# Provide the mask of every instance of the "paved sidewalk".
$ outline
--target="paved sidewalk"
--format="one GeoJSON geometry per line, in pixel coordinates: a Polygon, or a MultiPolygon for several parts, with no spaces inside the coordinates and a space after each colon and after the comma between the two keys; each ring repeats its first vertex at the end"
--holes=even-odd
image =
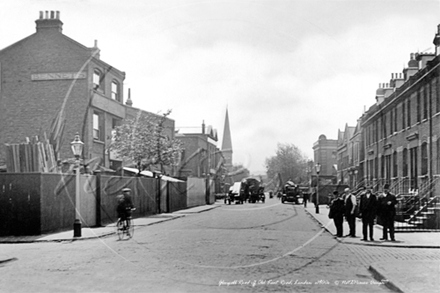
{"type": "MultiPolygon", "coordinates": [[[[440,263],[437,261],[409,261],[395,260],[397,261],[379,262],[371,263],[369,269],[377,281],[387,280],[385,285],[392,290],[398,292],[418,293],[427,292],[439,292],[440,284],[440,263]]],[[[440,233],[431,232],[429,233],[395,233],[396,242],[377,240],[382,237],[382,229],[380,225],[375,225],[373,234],[376,241],[361,241],[362,237],[362,223],[360,219],[357,219],[356,226],[356,238],[347,237],[341,238],[335,238],[340,242],[345,244],[360,245],[369,245],[394,248],[415,248],[440,249],[440,233]]],[[[319,213],[317,214],[314,206],[311,204],[305,209],[307,213],[324,227],[332,235],[336,235],[336,229],[334,225],[333,220],[328,218],[329,209],[324,205],[319,205],[319,213]]],[[[344,235],[348,234],[348,225],[344,219],[344,235]]]]}
{"type": "MultiPolygon", "coordinates": [[[[341,238],[335,238],[340,242],[359,245],[388,246],[393,247],[422,248],[440,248],[440,233],[434,232],[421,232],[413,233],[407,232],[395,233],[396,242],[386,241],[381,241],[378,239],[382,238],[382,228],[379,224],[374,226],[374,232],[373,232],[375,241],[361,241],[362,237],[362,224],[361,219],[357,219],[356,224],[356,238],[347,237],[341,238]]],[[[329,232],[333,235],[336,235],[336,230],[333,220],[328,218],[329,208],[325,205],[320,205],[319,210],[319,214],[316,214],[316,210],[313,204],[308,204],[306,211],[316,220],[329,232]]],[[[349,231],[348,223],[344,220],[343,229],[345,236],[349,231]]]]}
{"type": "MultiPolygon", "coordinates": [[[[100,238],[115,234],[116,233],[115,222],[102,227],[91,227],[93,228],[83,227],[81,230],[81,237],[73,237],[73,226],[71,230],[48,234],[31,236],[14,236],[0,237],[0,243],[24,243],[47,242],[52,242],[75,241],[100,238]]],[[[174,212],[175,213],[165,213],[139,218],[133,219],[135,227],[147,226],[179,218],[189,214],[199,213],[213,209],[220,205],[204,205],[174,212]]]]}

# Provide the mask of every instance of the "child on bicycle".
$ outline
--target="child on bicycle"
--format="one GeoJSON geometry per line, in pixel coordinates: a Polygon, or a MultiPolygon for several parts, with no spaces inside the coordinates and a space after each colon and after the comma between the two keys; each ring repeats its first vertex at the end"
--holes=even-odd
{"type": "Polygon", "coordinates": [[[131,193],[131,189],[129,188],[126,188],[122,189],[122,194],[118,195],[117,198],[118,203],[117,205],[117,209],[118,217],[122,220],[127,220],[131,215],[131,209],[134,207],[132,201],[131,193]]]}

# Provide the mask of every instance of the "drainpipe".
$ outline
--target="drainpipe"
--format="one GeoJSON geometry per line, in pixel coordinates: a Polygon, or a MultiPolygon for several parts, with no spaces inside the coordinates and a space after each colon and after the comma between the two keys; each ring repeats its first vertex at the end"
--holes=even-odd
{"type": "MultiPolygon", "coordinates": [[[[429,98],[428,114],[429,124],[429,140],[428,161],[428,172],[429,183],[430,185],[433,180],[432,162],[433,156],[432,158],[433,149],[433,145],[432,140],[433,132],[432,113],[433,113],[432,108],[432,87],[430,84],[428,87],[429,91],[428,94],[429,94],[428,98],[429,98]]],[[[430,188],[430,198],[432,195],[432,188],[430,188]]]]}

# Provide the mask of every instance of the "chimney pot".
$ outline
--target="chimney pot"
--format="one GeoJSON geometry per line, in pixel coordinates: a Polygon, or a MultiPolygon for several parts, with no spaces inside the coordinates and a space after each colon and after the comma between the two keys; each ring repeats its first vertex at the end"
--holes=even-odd
{"type": "Polygon", "coordinates": [[[53,19],[54,19],[55,15],[54,16],[54,11],[50,11],[50,18],[53,19]]]}
{"type": "Polygon", "coordinates": [[[40,11],[39,15],[39,19],[43,19],[44,16],[44,12],[42,11],[40,11]]]}
{"type": "Polygon", "coordinates": [[[45,11],[45,19],[48,19],[49,17],[49,12],[47,11],[45,11]]]}
{"type": "Polygon", "coordinates": [[[56,19],[60,19],[60,12],[58,11],[56,11],[56,19]]]}

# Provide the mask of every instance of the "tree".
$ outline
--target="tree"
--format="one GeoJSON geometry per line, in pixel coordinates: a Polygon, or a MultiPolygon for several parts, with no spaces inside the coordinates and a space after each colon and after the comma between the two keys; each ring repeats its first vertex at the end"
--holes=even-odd
{"type": "Polygon", "coordinates": [[[243,179],[249,177],[250,173],[248,169],[246,168],[241,164],[237,164],[237,165],[232,166],[227,175],[227,176],[231,178],[232,184],[235,182],[241,181],[243,179]]]}
{"type": "Polygon", "coordinates": [[[176,139],[171,139],[166,136],[164,132],[166,118],[171,112],[170,110],[160,116],[158,115],[142,115],[140,112],[137,118],[124,120],[123,124],[117,127],[113,143],[111,145],[111,149],[115,150],[119,156],[135,164],[140,172],[149,168],[154,165],[159,166],[161,172],[164,172],[164,166],[170,166],[176,163],[178,156],[181,151],[181,141],[176,139]]]}
{"type": "Polygon", "coordinates": [[[266,169],[267,175],[269,180],[276,180],[279,173],[284,183],[290,179],[299,184],[307,181],[307,157],[302,153],[298,147],[292,144],[282,144],[278,143],[277,148],[276,155],[272,157],[266,159],[266,169]]]}

